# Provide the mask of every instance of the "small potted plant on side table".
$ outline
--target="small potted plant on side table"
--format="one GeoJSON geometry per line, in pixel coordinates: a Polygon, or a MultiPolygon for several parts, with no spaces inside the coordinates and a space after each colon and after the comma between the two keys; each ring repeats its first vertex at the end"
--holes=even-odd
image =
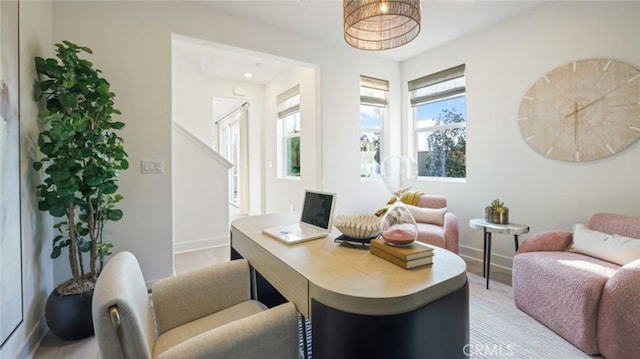
{"type": "Polygon", "coordinates": [[[487,222],[499,224],[508,224],[509,222],[508,216],[509,212],[508,207],[505,206],[503,202],[497,198],[492,201],[490,205],[485,208],[485,219],[487,222]]]}

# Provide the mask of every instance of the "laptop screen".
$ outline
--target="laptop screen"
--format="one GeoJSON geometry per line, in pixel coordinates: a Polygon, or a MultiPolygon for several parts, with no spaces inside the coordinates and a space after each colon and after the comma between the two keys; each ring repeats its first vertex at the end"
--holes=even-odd
{"type": "Polygon", "coordinates": [[[303,206],[301,218],[301,222],[309,224],[326,229],[330,228],[332,217],[333,205],[335,194],[329,193],[306,191],[303,206]]]}

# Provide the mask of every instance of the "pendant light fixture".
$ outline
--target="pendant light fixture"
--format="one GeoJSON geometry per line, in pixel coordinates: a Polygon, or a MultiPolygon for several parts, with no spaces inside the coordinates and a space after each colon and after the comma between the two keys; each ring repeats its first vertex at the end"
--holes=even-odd
{"type": "Polygon", "coordinates": [[[421,11],[421,4],[419,0],[343,0],[344,37],[346,42],[355,48],[363,50],[385,50],[401,46],[413,40],[420,33],[421,11]]]}

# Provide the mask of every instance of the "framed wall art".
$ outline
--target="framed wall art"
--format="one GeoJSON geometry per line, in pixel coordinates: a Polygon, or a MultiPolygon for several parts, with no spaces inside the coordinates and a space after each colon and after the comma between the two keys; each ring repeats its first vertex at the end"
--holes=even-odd
{"type": "Polygon", "coordinates": [[[7,340],[23,320],[21,231],[20,208],[20,172],[19,91],[18,1],[0,1],[0,162],[0,346],[4,345],[7,340]]]}

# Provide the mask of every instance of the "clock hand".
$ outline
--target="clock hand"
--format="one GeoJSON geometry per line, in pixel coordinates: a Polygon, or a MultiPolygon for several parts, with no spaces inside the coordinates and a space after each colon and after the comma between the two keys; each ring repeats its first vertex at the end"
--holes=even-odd
{"type": "Polygon", "coordinates": [[[628,81],[624,82],[618,86],[605,93],[599,97],[579,108],[574,109],[574,111],[570,113],[565,116],[567,118],[576,113],[585,109],[603,99],[610,94],[622,87],[628,83],[628,81]]]}
{"type": "Polygon", "coordinates": [[[577,107],[577,103],[574,102],[574,111],[571,112],[565,115],[565,118],[568,118],[573,115],[577,116],[577,113],[594,104],[603,99],[608,93],[607,93],[595,99],[583,106],[579,108],[577,107]]]}
{"type": "Polygon", "coordinates": [[[601,100],[605,97],[610,93],[614,91],[611,91],[599,97],[583,106],[574,110],[574,111],[577,115],[577,112],[581,111],[590,106],[596,103],[601,100]]]}

